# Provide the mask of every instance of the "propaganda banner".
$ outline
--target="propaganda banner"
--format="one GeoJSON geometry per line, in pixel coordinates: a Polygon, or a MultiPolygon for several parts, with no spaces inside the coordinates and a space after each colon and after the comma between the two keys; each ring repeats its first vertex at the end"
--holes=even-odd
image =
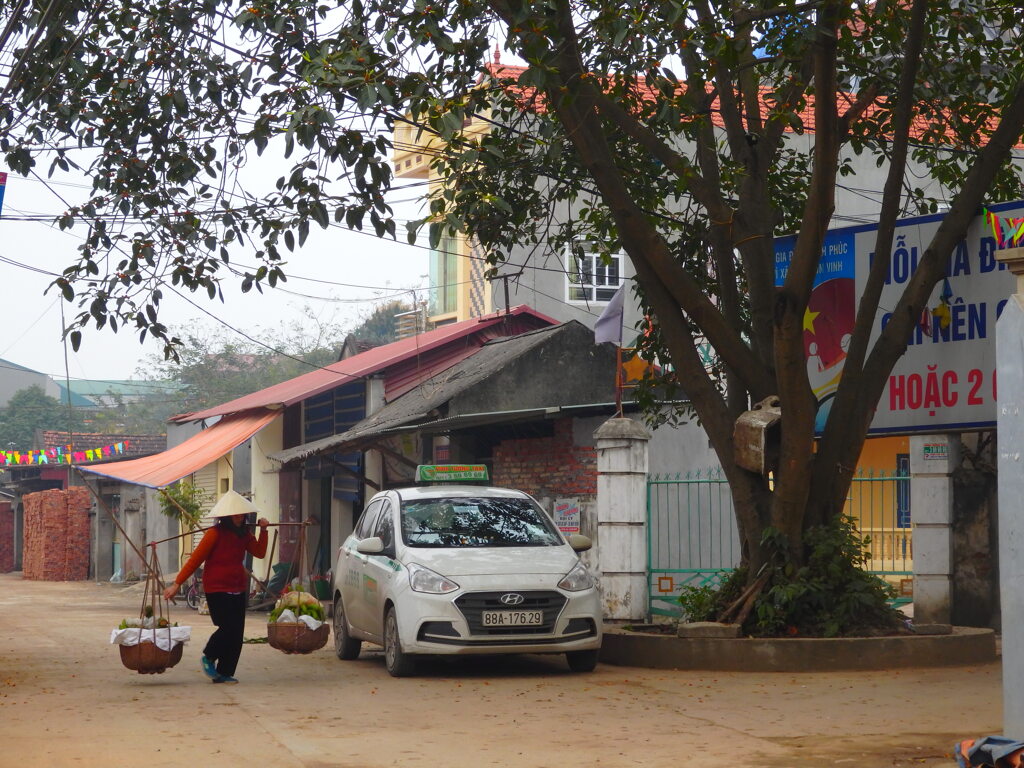
{"type": "MultiPolygon", "coordinates": [[[[947,277],[938,284],[908,340],[908,348],[891,373],[871,423],[870,434],[935,432],[993,427],[996,423],[995,324],[1000,312],[1015,288],[1015,278],[996,258],[996,251],[1024,241],[1024,201],[988,207],[975,219],[947,262],[947,277]]],[[[871,336],[872,345],[878,338],[944,215],[940,214],[898,221],[891,254],[874,254],[877,224],[830,230],[825,239],[821,261],[804,320],[803,330],[809,380],[819,402],[816,429],[821,432],[841,377],[859,299],[864,289],[873,259],[884,258],[889,264],[871,336]]],[[[776,284],[783,284],[795,244],[795,235],[775,240],[776,284]]]]}

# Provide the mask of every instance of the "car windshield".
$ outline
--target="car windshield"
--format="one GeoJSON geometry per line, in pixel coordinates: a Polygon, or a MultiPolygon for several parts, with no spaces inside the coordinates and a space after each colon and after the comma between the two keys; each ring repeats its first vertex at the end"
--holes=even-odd
{"type": "Polygon", "coordinates": [[[547,516],[528,499],[481,497],[477,498],[438,498],[403,502],[401,514],[402,536],[407,545],[413,547],[487,547],[554,546],[562,543],[557,531],[547,516]]]}

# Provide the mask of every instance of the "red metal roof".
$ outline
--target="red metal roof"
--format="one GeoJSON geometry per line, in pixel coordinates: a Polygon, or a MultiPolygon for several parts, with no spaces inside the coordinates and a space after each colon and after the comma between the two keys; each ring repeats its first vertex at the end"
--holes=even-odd
{"type": "Polygon", "coordinates": [[[209,428],[202,431],[181,443],[161,453],[132,460],[78,467],[81,471],[152,488],[163,488],[215,461],[248,439],[280,414],[269,410],[253,410],[248,413],[225,417],[209,428]]]}
{"type": "Polygon", "coordinates": [[[473,352],[489,339],[498,336],[509,336],[551,325],[557,325],[556,321],[526,306],[518,306],[509,310],[442,326],[431,331],[368,350],[325,367],[208,409],[174,416],[171,421],[186,422],[250,410],[267,408],[278,409],[295,403],[351,381],[375,374],[404,363],[402,381],[394,387],[389,386],[388,398],[395,396],[394,392],[405,391],[423,378],[453,365],[473,352]]]}

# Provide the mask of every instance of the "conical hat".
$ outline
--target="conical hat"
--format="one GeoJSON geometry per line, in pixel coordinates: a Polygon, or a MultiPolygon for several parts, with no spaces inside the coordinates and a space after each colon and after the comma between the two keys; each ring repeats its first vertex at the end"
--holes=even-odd
{"type": "Polygon", "coordinates": [[[216,518],[249,513],[254,512],[258,513],[259,511],[252,503],[235,491],[229,490],[219,499],[210,512],[208,516],[216,518]]]}

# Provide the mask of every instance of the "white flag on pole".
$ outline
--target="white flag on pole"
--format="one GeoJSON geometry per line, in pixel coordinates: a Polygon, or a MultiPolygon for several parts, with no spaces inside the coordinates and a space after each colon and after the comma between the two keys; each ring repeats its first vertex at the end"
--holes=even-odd
{"type": "Polygon", "coordinates": [[[617,290],[596,322],[594,327],[595,343],[611,342],[621,346],[622,338],[623,315],[625,282],[617,290]]]}

